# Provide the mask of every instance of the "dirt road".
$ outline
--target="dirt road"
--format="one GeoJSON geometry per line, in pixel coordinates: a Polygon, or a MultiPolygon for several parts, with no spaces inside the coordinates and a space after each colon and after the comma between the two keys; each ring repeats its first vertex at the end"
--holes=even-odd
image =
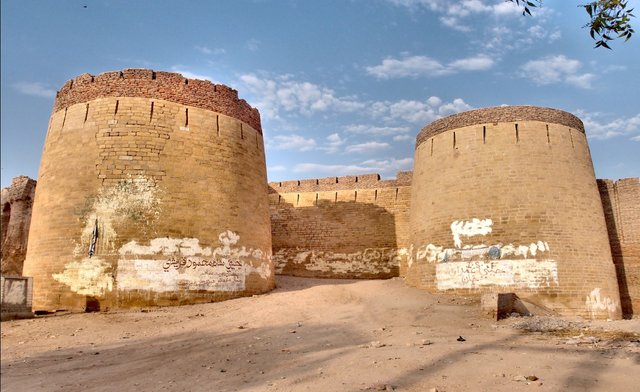
{"type": "Polygon", "coordinates": [[[637,391],[640,384],[640,344],[633,335],[593,331],[596,327],[640,333],[640,320],[590,323],[580,329],[559,334],[529,333],[513,328],[516,318],[497,322],[481,318],[477,300],[432,295],[406,286],[400,278],[382,281],[325,280],[279,277],[277,290],[269,294],[211,304],[102,313],[57,315],[2,323],[1,391],[358,391],[362,390],[439,391],[637,391]]]}

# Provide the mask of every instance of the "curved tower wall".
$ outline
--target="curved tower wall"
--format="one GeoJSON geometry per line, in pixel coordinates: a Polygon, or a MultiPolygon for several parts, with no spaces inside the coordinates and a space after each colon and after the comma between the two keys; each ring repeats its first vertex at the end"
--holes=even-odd
{"type": "Polygon", "coordinates": [[[234,89],[204,81],[186,79],[177,74],[144,70],[127,70],[93,76],[85,74],[65,84],[57,96],[44,147],[23,274],[34,277],[33,309],[72,309],[184,304],[217,300],[265,292],[274,287],[264,148],[259,113],[238,97],[234,89]]]}
{"type": "Polygon", "coordinates": [[[408,284],[434,291],[468,294],[491,292],[514,292],[563,314],[599,318],[617,318],[621,316],[619,294],[602,207],[582,122],[573,115],[558,110],[534,107],[500,107],[469,111],[438,120],[424,128],[417,137],[413,178],[410,226],[412,248],[406,277],[408,284]]]}

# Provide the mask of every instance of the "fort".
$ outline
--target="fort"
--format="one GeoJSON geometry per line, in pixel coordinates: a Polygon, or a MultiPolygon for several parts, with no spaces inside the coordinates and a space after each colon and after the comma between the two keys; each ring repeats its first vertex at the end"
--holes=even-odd
{"type": "Polygon", "coordinates": [[[228,87],[151,70],[126,70],[93,76],[85,74],[63,85],[56,98],[44,147],[28,237],[4,233],[17,208],[3,197],[3,275],[6,249],[27,248],[22,275],[33,277],[33,309],[91,310],[152,305],[173,305],[214,301],[266,292],[275,287],[274,274],[334,278],[376,278],[403,277],[407,284],[430,291],[473,296],[487,293],[512,292],[559,314],[613,319],[636,314],[640,308],[640,179],[596,180],[583,124],[577,117],[559,110],[527,106],[510,106],[474,110],[439,119],[423,128],[417,136],[413,172],[399,172],[394,180],[370,174],[267,183],[260,115],[228,87]]]}

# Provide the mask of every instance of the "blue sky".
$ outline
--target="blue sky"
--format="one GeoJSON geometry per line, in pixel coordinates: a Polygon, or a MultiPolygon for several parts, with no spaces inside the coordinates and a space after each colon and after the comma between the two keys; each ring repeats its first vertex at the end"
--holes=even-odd
{"type": "MultiPolygon", "coordinates": [[[[585,28],[586,13],[578,5],[581,1],[545,1],[543,9],[536,9],[533,17],[522,17],[512,5],[499,0],[450,1],[446,0],[202,1],[53,1],[3,0],[1,4],[1,186],[8,186],[12,177],[23,174],[37,179],[38,166],[55,92],[65,81],[85,72],[94,74],[128,68],[146,68],[179,72],[188,77],[203,78],[229,85],[261,112],[267,155],[269,181],[376,172],[392,178],[397,170],[412,170],[415,136],[423,126],[442,116],[474,108],[526,104],[552,107],[575,113],[585,122],[597,178],[617,178],[640,176],[640,35],[626,43],[614,42],[612,51],[594,48],[585,28]]],[[[640,12],[638,0],[629,1],[640,12]]]]}

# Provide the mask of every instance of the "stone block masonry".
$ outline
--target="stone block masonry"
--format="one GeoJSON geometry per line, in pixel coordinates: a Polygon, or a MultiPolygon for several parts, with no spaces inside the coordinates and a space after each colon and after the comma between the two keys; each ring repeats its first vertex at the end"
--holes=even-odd
{"type": "Polygon", "coordinates": [[[626,318],[640,312],[640,178],[626,178],[617,181],[607,180],[597,180],[605,215],[613,259],[615,265],[620,291],[622,310],[626,318]]]}
{"type": "Polygon", "coordinates": [[[562,314],[583,316],[589,318],[621,318],[620,296],[603,212],[584,129],[580,120],[571,114],[553,109],[526,106],[489,108],[460,113],[437,121],[425,127],[417,137],[413,176],[410,225],[411,247],[406,278],[409,284],[432,291],[479,295],[489,292],[511,292],[562,314]]]}
{"type": "Polygon", "coordinates": [[[25,176],[20,176],[13,179],[10,186],[2,189],[0,201],[0,205],[2,209],[2,217],[0,225],[1,240],[0,241],[0,272],[3,276],[10,275],[22,275],[23,266],[26,255],[29,231],[31,219],[34,196],[36,185],[36,181],[25,176]]]}
{"type": "Polygon", "coordinates": [[[269,197],[271,216],[274,265],[277,273],[296,276],[342,278],[386,278],[399,275],[405,264],[407,251],[411,172],[399,172],[395,180],[380,180],[379,174],[372,174],[270,183],[269,197]]]}
{"type": "Polygon", "coordinates": [[[30,318],[34,317],[32,310],[32,301],[33,279],[30,277],[6,276],[0,277],[0,309],[1,321],[16,319],[30,318]]]}
{"type": "Polygon", "coordinates": [[[66,84],[58,94],[46,137],[35,200],[24,274],[34,277],[34,310],[109,308],[155,305],[173,305],[212,301],[265,292],[274,287],[264,145],[257,111],[238,99],[234,90],[207,82],[184,79],[181,75],[141,70],[127,70],[95,76],[83,75],[66,84]]]}
{"type": "MultiPolygon", "coordinates": [[[[263,141],[259,113],[228,87],[149,70],[125,70],[95,76],[84,74],[65,84],[57,95],[44,147],[23,274],[33,277],[33,302],[35,310],[104,310],[115,307],[189,304],[266,292],[275,286],[274,272],[296,276],[346,278],[373,278],[404,277],[408,284],[431,291],[470,295],[509,293],[562,314],[592,318],[614,318],[637,313],[639,289],[640,186],[637,178],[596,183],[583,123],[575,116],[555,109],[524,106],[479,109],[442,118],[426,126],[417,136],[413,172],[400,172],[395,179],[383,180],[372,174],[267,183],[263,141]]],[[[19,204],[6,203],[3,189],[3,264],[12,244],[28,243],[11,227],[22,220],[13,218],[19,204]]]]}

